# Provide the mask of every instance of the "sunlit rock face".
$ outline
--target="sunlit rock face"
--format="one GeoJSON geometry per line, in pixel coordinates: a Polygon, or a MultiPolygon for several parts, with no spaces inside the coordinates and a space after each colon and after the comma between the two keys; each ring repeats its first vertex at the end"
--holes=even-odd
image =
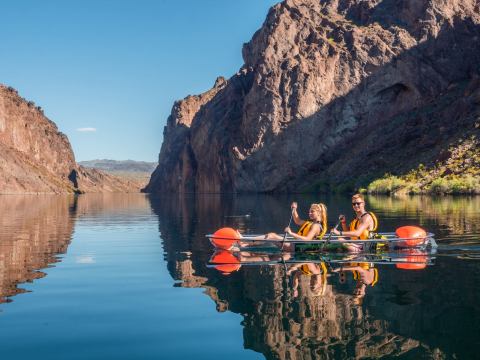
{"type": "Polygon", "coordinates": [[[74,155],[67,137],[59,132],[55,124],[44,116],[40,108],[20,97],[14,89],[0,85],[0,178],[0,193],[51,192],[62,192],[73,187],[68,177],[76,165],[74,155]]]}
{"type": "Polygon", "coordinates": [[[159,165],[146,190],[152,192],[217,192],[221,191],[252,192],[286,191],[296,189],[307,189],[315,184],[328,182],[334,184],[350,181],[360,183],[385,172],[401,173],[421,163],[434,161],[439,152],[452,142],[479,133],[475,123],[479,117],[480,85],[478,64],[480,60],[480,10],[477,0],[448,1],[434,0],[383,1],[329,0],[286,0],[272,7],[263,25],[243,48],[244,67],[227,81],[200,96],[189,97],[175,104],[165,130],[159,165]]]}
{"type": "Polygon", "coordinates": [[[43,110],[32,102],[21,98],[15,89],[0,85],[0,194],[51,193],[86,192],[128,192],[139,191],[139,184],[127,181],[94,169],[87,169],[76,164],[73,151],[66,135],[58,131],[57,125],[43,115],[43,110]]]}

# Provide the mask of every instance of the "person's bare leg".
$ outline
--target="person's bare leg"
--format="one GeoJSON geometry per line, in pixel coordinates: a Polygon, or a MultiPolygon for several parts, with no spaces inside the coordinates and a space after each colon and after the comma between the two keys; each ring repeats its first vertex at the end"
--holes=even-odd
{"type": "Polygon", "coordinates": [[[279,235],[275,233],[271,232],[264,235],[249,238],[250,241],[249,242],[245,241],[244,242],[240,242],[240,246],[243,247],[247,247],[253,244],[257,241],[261,242],[263,240],[275,240],[279,241],[283,240],[283,236],[279,235]]]}

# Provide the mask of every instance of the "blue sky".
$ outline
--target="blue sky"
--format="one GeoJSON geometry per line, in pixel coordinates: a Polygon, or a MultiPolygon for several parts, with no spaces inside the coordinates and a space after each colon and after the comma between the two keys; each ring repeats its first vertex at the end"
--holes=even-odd
{"type": "Polygon", "coordinates": [[[163,138],[163,128],[174,101],[190,94],[198,94],[212,87],[217,76],[231,77],[243,64],[241,53],[242,44],[248,41],[263,22],[270,7],[280,1],[276,0],[93,0],[72,1],[58,0],[18,0],[0,2],[0,83],[16,88],[23,97],[44,108],[45,114],[70,138],[77,161],[99,158],[156,161],[163,138]]]}

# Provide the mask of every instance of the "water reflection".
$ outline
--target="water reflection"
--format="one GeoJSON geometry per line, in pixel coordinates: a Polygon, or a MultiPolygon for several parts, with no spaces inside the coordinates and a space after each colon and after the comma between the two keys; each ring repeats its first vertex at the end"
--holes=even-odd
{"type": "Polygon", "coordinates": [[[66,252],[69,243],[73,232],[76,201],[75,197],[57,196],[41,196],[33,198],[29,196],[18,196],[4,196],[0,197],[0,244],[0,303],[7,301],[9,297],[26,291],[18,287],[18,283],[30,282],[46,275],[40,269],[50,266],[59,260],[57,256],[66,252]]]}
{"type": "MultiPolygon", "coordinates": [[[[113,226],[124,225],[134,221],[138,222],[143,213],[147,219],[150,214],[149,203],[145,196],[136,194],[89,194],[80,196],[58,196],[54,195],[36,196],[23,196],[19,195],[5,196],[0,196],[0,259],[0,303],[11,301],[13,296],[25,292],[19,284],[25,283],[46,276],[41,270],[61,261],[60,255],[66,253],[74,232],[74,227],[78,222],[87,221],[90,228],[97,227],[97,231],[113,226]]],[[[76,257],[76,263],[87,264],[95,263],[94,254],[82,254],[76,257]]]]}
{"type": "Polygon", "coordinates": [[[399,218],[409,221],[416,219],[421,222],[436,227],[436,236],[443,240],[440,243],[444,245],[448,244],[457,246],[468,245],[478,245],[478,235],[480,232],[480,196],[469,197],[449,196],[432,197],[422,196],[407,196],[398,198],[381,196],[370,196],[368,200],[372,207],[379,210],[382,214],[388,217],[399,218]]]}
{"type": "MultiPolygon", "coordinates": [[[[443,358],[447,357],[470,358],[475,357],[480,338],[477,324],[480,319],[480,308],[476,305],[479,298],[480,264],[475,260],[462,260],[440,254],[435,266],[402,267],[387,265],[365,266],[353,259],[349,265],[329,267],[325,264],[306,262],[292,265],[281,255],[274,255],[242,254],[241,261],[277,262],[277,264],[246,266],[231,265],[218,269],[205,266],[211,256],[211,248],[204,235],[220,227],[231,226],[246,232],[261,233],[275,228],[283,229],[289,216],[288,206],[292,197],[254,196],[230,197],[211,195],[207,196],[168,198],[150,198],[152,207],[159,219],[159,226],[169,270],[173,278],[179,281],[178,286],[197,286],[206,289],[205,293],[215,302],[218,311],[231,311],[243,315],[244,345],[272,359],[339,358],[362,358],[389,356],[443,358]]],[[[453,246],[464,243],[468,238],[468,245],[479,245],[478,230],[479,213],[478,198],[412,198],[398,199],[370,197],[367,201],[371,209],[380,216],[383,232],[408,223],[425,227],[453,246]]],[[[350,208],[349,198],[327,198],[322,200],[329,204],[330,217],[350,208]]],[[[298,196],[296,200],[305,208],[317,199],[307,196],[298,196]]]]}

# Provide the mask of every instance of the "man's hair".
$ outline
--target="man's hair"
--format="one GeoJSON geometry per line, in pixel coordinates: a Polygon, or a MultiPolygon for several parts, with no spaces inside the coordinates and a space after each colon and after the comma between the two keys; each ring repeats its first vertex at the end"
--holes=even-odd
{"type": "Polygon", "coordinates": [[[364,196],[362,194],[358,193],[357,193],[353,195],[352,198],[353,199],[357,199],[357,198],[362,200],[363,202],[364,200],[364,196]]]}

